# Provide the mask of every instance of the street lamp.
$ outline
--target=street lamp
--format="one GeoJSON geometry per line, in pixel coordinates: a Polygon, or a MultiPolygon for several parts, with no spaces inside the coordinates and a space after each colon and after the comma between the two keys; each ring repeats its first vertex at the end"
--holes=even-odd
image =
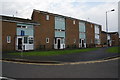
{"type": "Polygon", "coordinates": [[[107,39],[107,47],[108,45],[108,28],[107,17],[107,13],[110,12],[115,11],[115,9],[113,9],[109,11],[106,11],[106,27],[107,39]]]}

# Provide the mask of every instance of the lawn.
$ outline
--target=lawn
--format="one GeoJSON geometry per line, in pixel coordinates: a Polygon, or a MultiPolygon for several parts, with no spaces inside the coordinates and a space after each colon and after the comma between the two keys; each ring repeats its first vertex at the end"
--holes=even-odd
{"type": "Polygon", "coordinates": [[[118,53],[118,52],[120,48],[120,47],[110,47],[112,48],[108,48],[107,51],[107,52],[112,53],[118,53]]]}
{"type": "MultiPolygon", "coordinates": [[[[76,53],[85,52],[93,51],[99,49],[97,48],[88,48],[84,49],[80,49],[68,50],[61,50],[47,51],[36,51],[26,52],[22,52],[22,55],[25,56],[48,56],[55,55],[68,54],[76,53]]],[[[19,52],[15,52],[17,53],[9,53],[7,54],[14,55],[21,55],[21,53],[19,52]]]]}

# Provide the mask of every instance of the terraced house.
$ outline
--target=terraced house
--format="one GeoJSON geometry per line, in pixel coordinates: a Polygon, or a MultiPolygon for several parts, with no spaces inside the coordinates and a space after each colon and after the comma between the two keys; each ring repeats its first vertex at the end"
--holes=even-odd
{"type": "MultiPolygon", "coordinates": [[[[102,31],[102,26],[98,24],[82,20],[70,17],[52,13],[36,10],[34,8],[31,18],[31,20],[14,17],[6,16],[0,16],[0,20],[2,23],[2,48],[3,52],[18,51],[25,50],[43,50],[62,49],[69,49],[80,48],[97,47],[101,47],[101,45],[105,44],[107,40],[111,40],[114,38],[114,40],[117,40],[117,37],[119,40],[118,34],[114,37],[112,37],[113,33],[108,33],[110,34],[110,38],[108,34],[108,38],[105,33],[105,37],[102,31]],[[103,38],[106,38],[106,40],[103,40],[103,38]]],[[[111,43],[113,44],[111,46],[117,45],[116,41],[115,41],[111,43]]],[[[109,42],[110,44],[110,41],[109,42]]]]}
{"type": "Polygon", "coordinates": [[[49,49],[57,49],[74,48],[79,48],[94,47],[100,45],[101,27],[102,26],[94,23],[93,23],[85,21],[70,17],[56,14],[51,13],[37,10],[34,10],[32,16],[32,20],[36,22],[41,24],[41,28],[40,26],[38,32],[35,33],[39,33],[39,41],[37,42],[41,43],[38,45],[38,49],[39,47],[40,44],[42,47],[42,48],[49,49]]]}
{"type": "Polygon", "coordinates": [[[35,34],[34,30],[34,27],[38,27],[36,26],[40,25],[32,21],[27,19],[23,19],[14,17],[4,16],[0,16],[0,21],[2,21],[2,51],[5,52],[17,51],[26,50],[34,50],[35,48],[34,43],[35,39],[34,32],[35,34]]]}

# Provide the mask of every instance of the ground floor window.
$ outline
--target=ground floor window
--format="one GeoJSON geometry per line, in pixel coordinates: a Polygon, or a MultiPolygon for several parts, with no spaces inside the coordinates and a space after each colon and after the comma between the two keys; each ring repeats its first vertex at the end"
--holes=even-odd
{"type": "Polygon", "coordinates": [[[11,36],[7,36],[7,43],[11,43],[11,36]]]}
{"type": "Polygon", "coordinates": [[[46,43],[49,43],[49,38],[46,38],[46,43]]]}
{"type": "Polygon", "coordinates": [[[74,43],[76,43],[76,39],[74,39],[74,43]]]}
{"type": "Polygon", "coordinates": [[[33,44],[34,41],[32,37],[29,37],[29,44],[33,44]]]}
{"type": "Polygon", "coordinates": [[[95,39],[95,44],[100,44],[100,39],[95,39]]]}
{"type": "Polygon", "coordinates": [[[27,44],[28,42],[28,37],[24,37],[24,43],[27,44]]]}

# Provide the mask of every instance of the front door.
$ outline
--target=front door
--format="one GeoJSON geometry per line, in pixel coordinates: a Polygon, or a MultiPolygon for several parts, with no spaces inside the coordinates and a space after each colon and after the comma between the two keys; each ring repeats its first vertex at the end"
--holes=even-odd
{"type": "Polygon", "coordinates": [[[58,49],[62,48],[61,47],[61,43],[60,39],[57,40],[58,44],[58,49]]]}
{"type": "Polygon", "coordinates": [[[18,38],[18,50],[22,50],[22,38],[18,38]]]}
{"type": "Polygon", "coordinates": [[[81,44],[83,48],[84,46],[84,41],[85,40],[81,39],[81,44]]]}

